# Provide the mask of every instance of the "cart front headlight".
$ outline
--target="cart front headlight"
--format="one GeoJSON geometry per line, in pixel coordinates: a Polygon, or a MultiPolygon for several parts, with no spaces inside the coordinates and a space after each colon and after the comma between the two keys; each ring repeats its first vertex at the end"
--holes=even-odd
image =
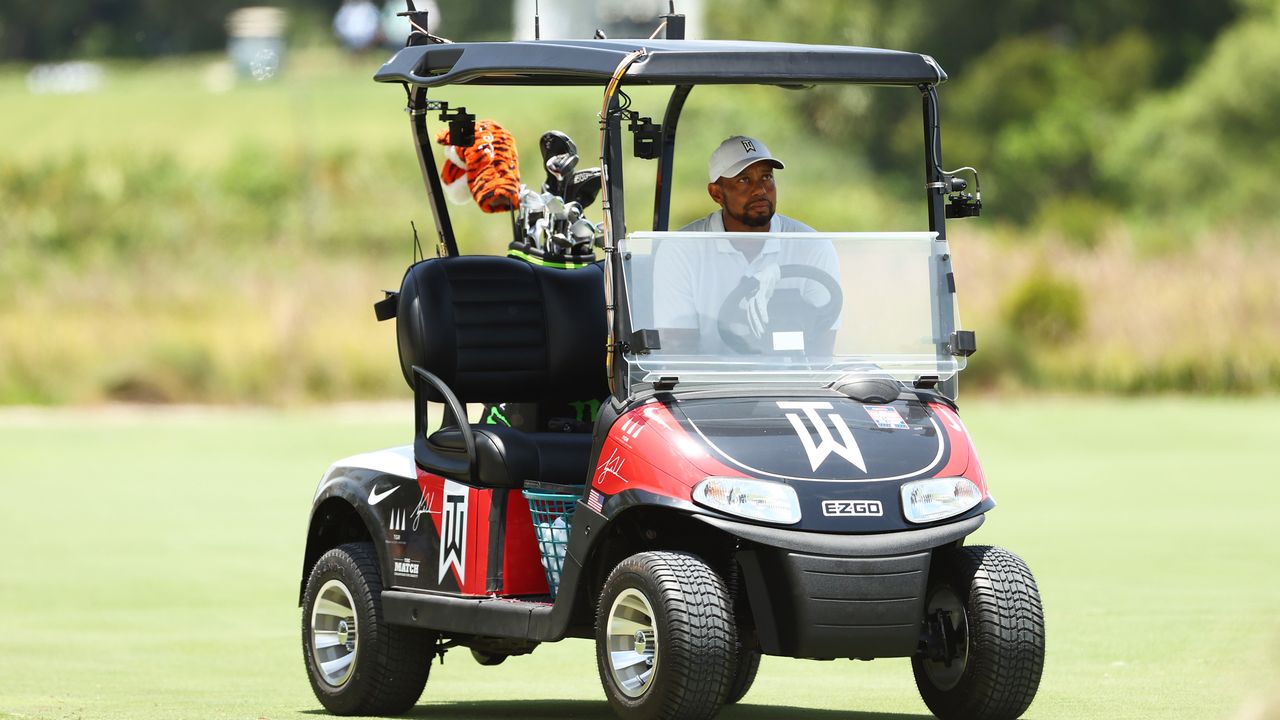
{"type": "Polygon", "coordinates": [[[794,524],[801,520],[801,510],[796,492],[791,486],[778,482],[745,478],[719,477],[709,477],[695,486],[692,495],[695,502],[710,508],[752,520],[778,524],[794,524]]]}
{"type": "Polygon", "coordinates": [[[901,487],[901,495],[904,513],[907,520],[914,523],[923,523],[935,521],[958,515],[977,505],[982,500],[982,493],[976,484],[964,477],[950,477],[946,478],[934,478],[904,483],[901,487]]]}

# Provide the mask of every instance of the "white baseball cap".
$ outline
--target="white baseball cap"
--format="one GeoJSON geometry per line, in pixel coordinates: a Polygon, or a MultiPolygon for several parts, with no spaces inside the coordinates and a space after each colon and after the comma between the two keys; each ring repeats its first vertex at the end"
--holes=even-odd
{"type": "Polygon", "coordinates": [[[724,140],[710,156],[709,165],[710,182],[714,182],[722,177],[730,178],[735,176],[753,163],[764,160],[770,162],[773,167],[780,169],[786,167],[781,161],[773,157],[765,144],[751,137],[736,135],[724,140]]]}

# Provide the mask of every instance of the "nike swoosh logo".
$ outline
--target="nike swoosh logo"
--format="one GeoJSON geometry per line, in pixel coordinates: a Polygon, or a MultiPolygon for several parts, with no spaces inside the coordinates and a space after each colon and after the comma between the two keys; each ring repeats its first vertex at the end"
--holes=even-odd
{"type": "Polygon", "coordinates": [[[397,490],[399,486],[393,486],[381,493],[377,492],[375,487],[371,489],[368,499],[368,505],[373,506],[377,504],[397,490]]]}

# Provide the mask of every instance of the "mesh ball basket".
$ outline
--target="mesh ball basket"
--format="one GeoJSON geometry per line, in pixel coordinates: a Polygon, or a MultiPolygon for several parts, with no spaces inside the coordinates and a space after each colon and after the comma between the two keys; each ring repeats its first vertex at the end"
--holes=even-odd
{"type": "Polygon", "coordinates": [[[557,592],[568,544],[570,524],[577,500],[581,497],[582,487],[527,481],[522,494],[529,504],[535,536],[547,578],[550,595],[554,598],[557,592]]]}

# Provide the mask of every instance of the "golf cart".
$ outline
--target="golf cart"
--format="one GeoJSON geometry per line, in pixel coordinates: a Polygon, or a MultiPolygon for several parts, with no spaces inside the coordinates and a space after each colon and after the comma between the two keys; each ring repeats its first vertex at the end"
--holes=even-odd
{"type": "Polygon", "coordinates": [[[416,705],[435,657],[463,647],[485,666],[569,637],[594,639],[601,682],[614,712],[625,718],[706,718],[748,693],[763,655],[824,660],[910,657],[923,702],[940,718],[1016,718],[1030,705],[1038,687],[1044,655],[1043,617],[1034,579],[1020,559],[1001,548],[963,545],[995,504],[954,400],[957,374],[974,348],[973,334],[958,328],[945,219],[976,215],[981,201],[941,161],[936,88],[947,76],[928,55],[866,48],[679,39],[678,17],[668,18],[667,39],[449,43],[419,32],[374,77],[406,88],[411,128],[439,237],[440,255],[409,266],[400,289],[378,304],[379,317],[396,320],[400,363],[415,397],[413,443],[333,463],[317,487],[308,528],[300,594],[304,659],[314,692],[326,710],[339,715],[399,714],[416,705]],[[676,129],[686,99],[697,84],[803,86],[833,83],[897,86],[922,95],[927,231],[875,233],[692,233],[669,230],[676,129]],[[460,256],[426,124],[431,116],[449,123],[453,142],[467,142],[474,116],[437,98],[454,86],[599,86],[602,262],[549,266],[519,257],[460,256]],[[822,261],[782,263],[768,298],[758,275],[741,278],[709,309],[699,306],[693,339],[668,317],[671,298],[687,291],[688,259],[743,240],[742,235],[822,261]],[[469,421],[467,405],[513,402],[540,405],[598,399],[594,423],[520,428],[469,421]],[[628,231],[623,220],[625,132],[633,134],[634,153],[657,164],[652,230],[628,231]],[[661,123],[631,111],[625,87],[671,88],[661,123]]]}

